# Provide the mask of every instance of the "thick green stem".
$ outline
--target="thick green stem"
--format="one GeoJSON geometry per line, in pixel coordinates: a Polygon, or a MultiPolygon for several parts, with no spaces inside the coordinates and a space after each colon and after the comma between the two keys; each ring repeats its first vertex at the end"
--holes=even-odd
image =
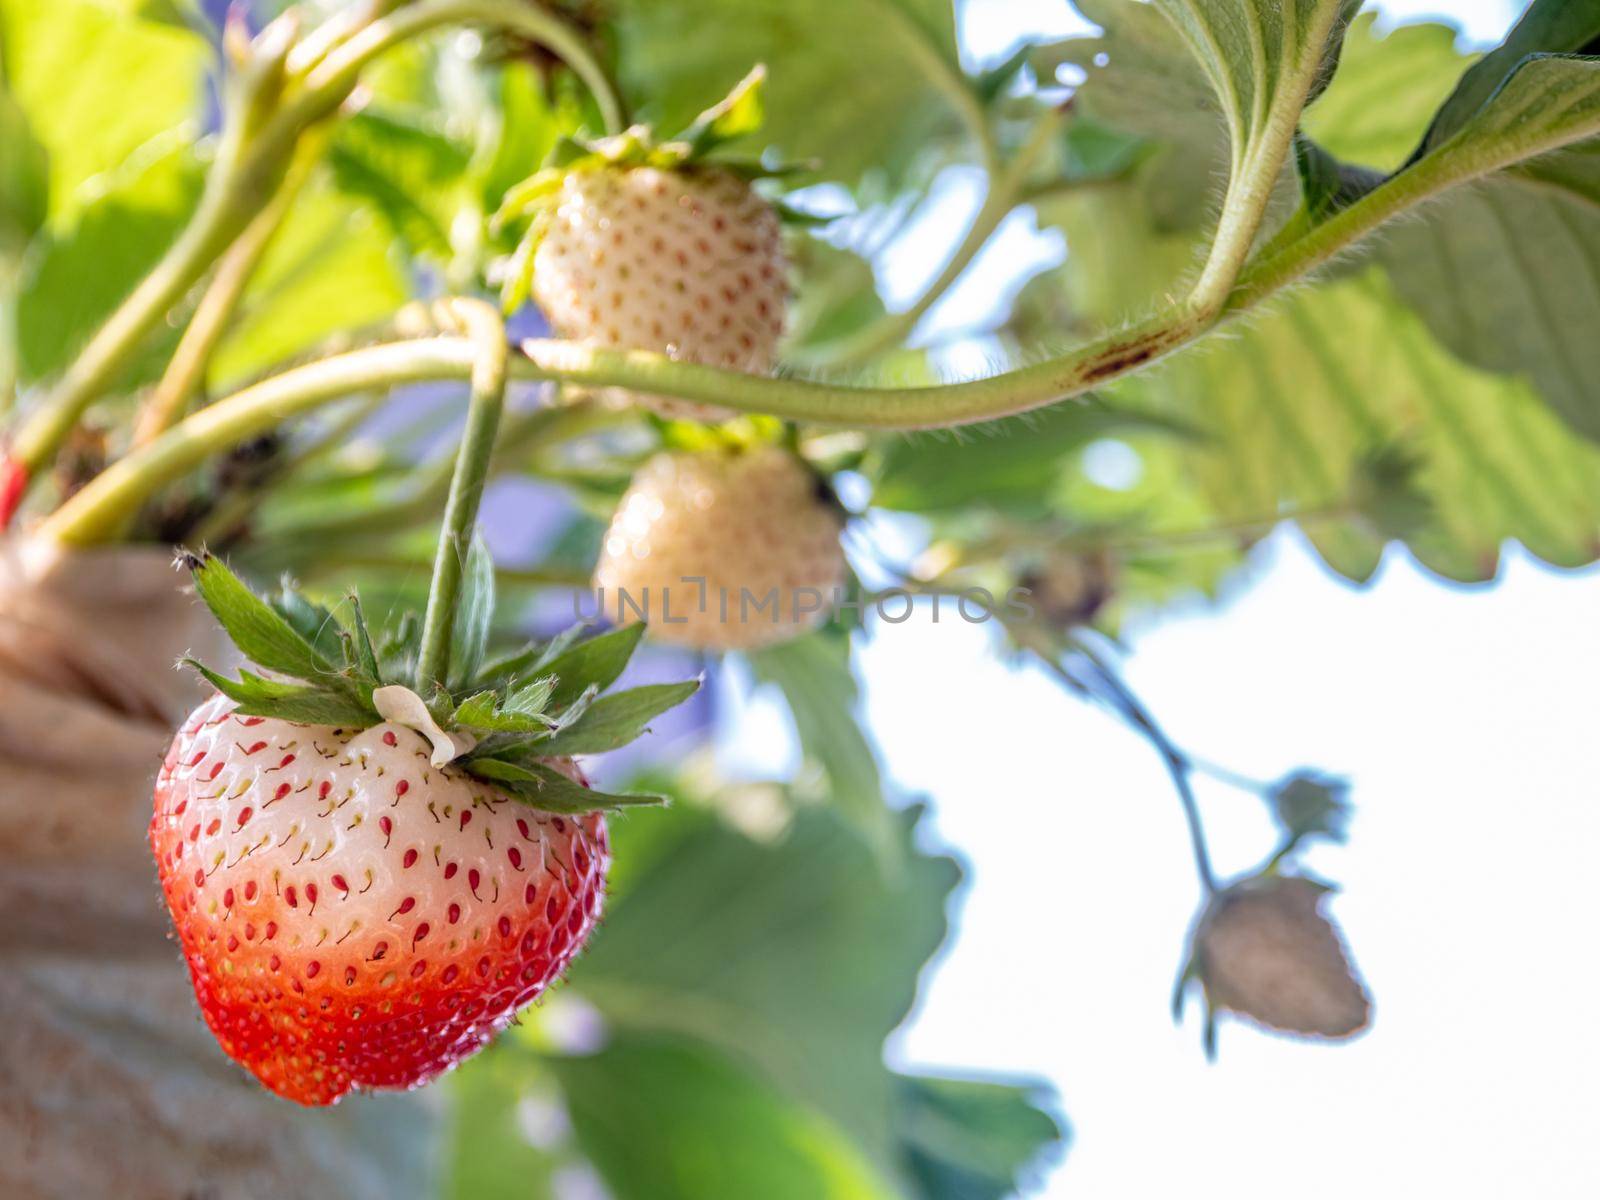
{"type": "Polygon", "coordinates": [[[446,302],[448,312],[457,317],[475,350],[466,426],[456,461],[436,553],[417,666],[416,688],[425,698],[446,685],[451,651],[451,638],[465,560],[471,548],[475,524],[503,408],[508,374],[509,350],[501,317],[494,307],[477,299],[446,302]]]}

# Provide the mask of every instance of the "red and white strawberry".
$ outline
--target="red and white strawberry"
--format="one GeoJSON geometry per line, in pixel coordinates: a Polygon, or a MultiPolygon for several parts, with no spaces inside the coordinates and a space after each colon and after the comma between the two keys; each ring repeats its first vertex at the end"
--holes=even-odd
{"type": "MultiPolygon", "coordinates": [[[[430,742],[410,728],[386,722],[360,731],[237,714],[232,700],[217,695],[194,712],[171,745],[156,786],[151,839],[163,887],[204,1018],[227,1053],[281,1096],[306,1104],[331,1104],[353,1088],[409,1088],[473,1053],[557,978],[587,939],[600,912],[609,857],[605,821],[597,812],[574,817],[541,812],[463,772],[432,767],[430,742]]],[[[569,758],[552,765],[579,783],[583,777],[569,758]]]]}
{"type": "Polygon", "coordinates": [[[225,1051],[275,1093],[306,1105],[332,1104],[352,1089],[408,1088],[424,1082],[481,1048],[517,1011],[556,981],[590,935],[600,914],[610,853],[602,809],[645,800],[593,791],[570,755],[601,752],[633,740],[649,719],[693,692],[693,683],[599,695],[623,670],[641,630],[618,630],[575,643],[568,636],[483,665],[482,642],[459,649],[459,701],[439,683],[398,684],[419,659],[414,622],[375,647],[354,596],[335,614],[291,592],[276,608],[255,596],[214,557],[189,559],[199,593],[243,652],[273,674],[228,678],[194,664],[219,690],[180,726],[157,779],[150,835],[161,883],[203,1017],[225,1051]]]}

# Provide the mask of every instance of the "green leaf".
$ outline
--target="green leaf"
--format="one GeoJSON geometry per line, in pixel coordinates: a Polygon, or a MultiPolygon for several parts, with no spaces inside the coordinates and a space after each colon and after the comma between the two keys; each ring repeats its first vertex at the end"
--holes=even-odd
{"type": "Polygon", "coordinates": [[[256,595],[216,556],[206,554],[187,562],[199,594],[233,642],[246,658],[264,668],[304,680],[329,675],[333,666],[274,609],[256,595]]]}
{"type": "Polygon", "coordinates": [[[442,1194],[450,1200],[559,1200],[553,1179],[565,1150],[559,1137],[559,1125],[536,1147],[525,1133],[527,1110],[552,1114],[552,1125],[565,1116],[560,1095],[548,1072],[530,1063],[528,1054],[502,1040],[466,1061],[434,1085],[449,1096],[442,1194]]]}
{"type": "Polygon", "coordinates": [[[367,203],[413,254],[425,254],[446,262],[451,257],[450,224],[461,201],[470,155],[445,134],[418,122],[369,110],[342,122],[328,156],[333,178],[344,192],[367,203]]]}
{"type": "Polygon", "coordinates": [[[49,157],[47,150],[34,136],[26,114],[0,78],[0,270],[7,269],[4,260],[16,261],[43,224],[48,211],[49,157]]]}
{"type": "Polygon", "coordinates": [[[1059,1149],[1066,1135],[1057,1119],[1037,1105],[1044,1088],[981,1080],[902,1075],[896,1077],[896,1122],[919,1200],[1004,1200],[1024,1190],[1043,1159],[1059,1149]]]}
{"type": "Polygon", "coordinates": [[[894,1200],[896,1194],[839,1127],[769,1084],[737,1060],[688,1038],[624,1033],[594,1055],[551,1059],[551,1067],[560,1082],[579,1144],[599,1170],[615,1200],[707,1200],[713,1196],[768,1200],[894,1200]]]}
{"type": "Polygon", "coordinates": [[[767,64],[768,80],[763,92],[765,118],[758,137],[742,138],[740,146],[767,147],[782,161],[819,160],[822,177],[851,186],[871,181],[896,186],[921,164],[927,145],[958,129],[954,94],[965,91],[977,102],[974,85],[961,74],[952,7],[946,0],[816,0],[800,8],[787,0],[619,0],[610,6],[619,52],[618,72],[627,97],[659,130],[685,129],[713,96],[724,94],[757,63],[767,64]]]}
{"type": "Polygon", "coordinates": [[[1394,172],[1409,158],[1423,137],[1433,117],[1471,59],[1456,49],[1460,31],[1449,25],[1434,23],[1402,24],[1380,33],[1377,12],[1360,13],[1347,32],[1338,70],[1330,87],[1303,116],[1302,130],[1339,161],[1382,172],[1394,172]]]}
{"type": "Polygon", "coordinates": [[[764,120],[763,87],[766,80],[766,67],[758,65],[739,81],[724,99],[700,114],[678,139],[686,143],[692,156],[704,155],[725,143],[759,130],[764,120]]]}
{"type": "Polygon", "coordinates": [[[10,89],[49,156],[49,200],[52,226],[66,229],[81,209],[97,200],[100,176],[123,168],[131,157],[147,157],[150,144],[187,126],[187,141],[192,145],[194,124],[200,116],[209,47],[194,31],[152,21],[94,0],[0,0],[0,37],[10,89]]]}
{"type": "MultiPolygon", "coordinates": [[[[1383,275],[1369,269],[1360,276],[1292,296],[1235,338],[1188,356],[1145,384],[1185,412],[1201,414],[1215,431],[1212,446],[1190,454],[1197,476],[1223,519],[1245,520],[1280,511],[1283,504],[1312,512],[1367,504],[1370,456],[1379,447],[1398,444],[1417,457],[1413,496],[1425,499],[1434,516],[1406,539],[1423,564],[1450,578],[1475,582],[1495,577],[1502,542],[1515,538],[1544,560],[1573,567],[1593,560],[1600,541],[1600,452],[1569,436],[1525,383],[1467,368],[1447,353],[1397,297],[1383,275]]],[[[1307,535],[1331,566],[1355,580],[1371,577],[1391,529],[1329,515],[1302,521],[1307,535]]]]}
{"type": "Polygon", "coordinates": [[[368,727],[378,718],[375,711],[349,695],[314,685],[281,683],[241,671],[239,680],[230,679],[193,660],[184,660],[216,689],[236,702],[239,713],[319,725],[368,727]]]}
{"type": "MultiPolygon", "coordinates": [[[[168,147],[152,146],[150,158],[143,157],[102,180],[106,189],[78,209],[74,223],[53,225],[23,279],[18,304],[18,346],[22,381],[35,382],[58,374],[94,332],[159,259],[187,221],[199,195],[200,173],[190,147],[175,139],[168,147]]],[[[178,334],[169,328],[138,358],[120,384],[127,387],[156,377],[178,334]]]]}
{"type": "Polygon", "coordinates": [[[358,201],[333,189],[325,180],[313,178],[300,193],[268,249],[247,290],[233,324],[210,365],[208,376],[214,389],[225,389],[315,347],[333,335],[384,321],[411,296],[411,287],[386,231],[358,201]]]}
{"type": "Polygon", "coordinates": [[[358,667],[365,681],[370,680],[373,687],[380,686],[384,683],[359,596],[352,591],[346,598],[350,613],[350,624],[354,638],[358,667]]]}
{"type": "Polygon", "coordinates": [[[665,800],[657,794],[637,793],[614,794],[601,791],[576,783],[560,772],[536,760],[521,764],[497,758],[473,758],[465,764],[469,773],[495,782],[513,795],[534,807],[555,813],[576,814],[605,809],[661,805],[665,800]]]}
{"type": "Polygon", "coordinates": [[[1589,0],[1534,0],[1502,44],[1462,75],[1458,85],[1439,109],[1418,151],[1419,156],[1439,147],[1467,127],[1530,55],[1545,53],[1596,53],[1595,44],[1600,41],[1600,6],[1589,0]]]}
{"type": "MultiPolygon", "coordinates": [[[[559,646],[560,639],[550,645],[557,652],[552,656],[547,653],[533,660],[527,670],[543,675],[554,675],[557,680],[547,703],[551,709],[567,708],[592,684],[603,691],[619,678],[631,659],[645,631],[645,626],[640,623],[620,627],[587,639],[574,645],[559,646]]],[[[581,631],[581,627],[576,627],[568,633],[581,631]]]]}
{"type": "Polygon", "coordinates": [[[643,733],[651,720],[685,700],[699,688],[699,681],[693,680],[681,683],[648,685],[602,696],[595,700],[578,720],[536,744],[540,756],[596,754],[615,749],[634,740],[643,733]]]}
{"type": "Polygon", "coordinates": [[[496,693],[487,691],[477,693],[459,705],[452,719],[456,726],[489,732],[526,733],[542,732],[550,727],[550,719],[543,716],[546,702],[553,687],[553,678],[532,683],[502,702],[496,693]]]}
{"type": "Polygon", "coordinates": [[[895,864],[889,866],[855,830],[826,809],[801,808],[784,836],[770,843],[753,841],[688,802],[663,812],[615,824],[617,893],[603,927],[574,968],[568,985],[599,1009],[612,1030],[694,1036],[748,1064],[776,1087],[849,1132],[888,1179],[901,1165],[892,1122],[893,1084],[882,1060],[882,1040],[910,1011],[918,972],[946,935],[944,907],[960,876],[955,861],[916,849],[917,811],[894,815],[895,864]]]}
{"type": "Polygon", "coordinates": [[[1156,0],[1156,7],[1167,16],[1190,47],[1210,83],[1232,131],[1237,154],[1266,134],[1269,124],[1286,116],[1289,122],[1296,123],[1302,106],[1328,84],[1346,27],[1361,0],[1156,0]]]}
{"type": "Polygon", "coordinates": [[[279,592],[268,600],[272,607],[290,626],[320,654],[331,661],[338,652],[339,623],[328,608],[313,602],[292,586],[290,580],[286,577],[279,592]]]}
{"type": "Polygon", "coordinates": [[[459,689],[462,681],[475,678],[486,655],[495,609],[495,570],[492,557],[480,533],[475,532],[464,564],[453,629],[450,673],[452,688],[459,689]]]}
{"type": "Polygon", "coordinates": [[[862,728],[857,712],[857,686],[851,669],[849,640],[823,631],[745,655],[758,682],[775,684],[788,703],[803,754],[826,775],[826,798],[872,834],[880,829],[886,812],[875,750],[862,728]]]}

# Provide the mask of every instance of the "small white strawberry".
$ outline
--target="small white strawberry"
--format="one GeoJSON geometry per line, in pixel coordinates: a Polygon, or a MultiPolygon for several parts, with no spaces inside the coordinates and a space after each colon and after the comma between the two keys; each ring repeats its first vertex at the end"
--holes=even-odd
{"type": "MultiPolygon", "coordinates": [[[[764,164],[717,154],[724,145],[760,126],[764,68],[759,67],[675,138],[661,140],[645,125],[593,142],[563,141],[549,166],[511,190],[496,221],[530,221],[509,266],[501,300],[509,310],[531,295],[561,337],[595,347],[651,351],[678,360],[756,374],[771,372],[785,324],[788,268],[778,212],[752,188],[751,180],[774,173],[764,164]]],[[[605,393],[613,402],[637,401],[668,417],[720,422],[735,414],[715,406],[618,390],[605,393]]]]}
{"type": "MultiPolygon", "coordinates": [[[[650,350],[677,359],[758,374],[770,373],[783,330],[787,291],[787,271],[778,217],[744,179],[714,167],[687,166],[676,169],[606,165],[579,167],[566,175],[534,258],[532,293],[554,328],[565,337],[595,346],[650,350]]],[[[726,410],[665,397],[622,393],[667,416],[717,421],[733,415],[726,410]]]]}
{"type": "Polygon", "coordinates": [[[795,454],[775,446],[660,453],[640,469],[622,500],[605,535],[594,578],[600,604],[613,619],[637,620],[642,609],[657,639],[707,650],[751,649],[790,639],[823,622],[847,576],[840,540],[844,514],[824,484],[795,454]]]}

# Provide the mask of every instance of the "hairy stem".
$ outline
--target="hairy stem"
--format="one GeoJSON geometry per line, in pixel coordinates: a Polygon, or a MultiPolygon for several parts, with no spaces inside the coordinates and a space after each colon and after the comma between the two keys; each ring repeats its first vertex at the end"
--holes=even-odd
{"type": "Polygon", "coordinates": [[[456,461],[438,542],[423,628],[416,675],[416,688],[425,698],[445,686],[450,662],[452,632],[464,565],[470,546],[503,408],[508,374],[509,349],[500,313],[485,301],[456,300],[443,303],[447,313],[456,318],[475,349],[466,426],[456,461]]]}

